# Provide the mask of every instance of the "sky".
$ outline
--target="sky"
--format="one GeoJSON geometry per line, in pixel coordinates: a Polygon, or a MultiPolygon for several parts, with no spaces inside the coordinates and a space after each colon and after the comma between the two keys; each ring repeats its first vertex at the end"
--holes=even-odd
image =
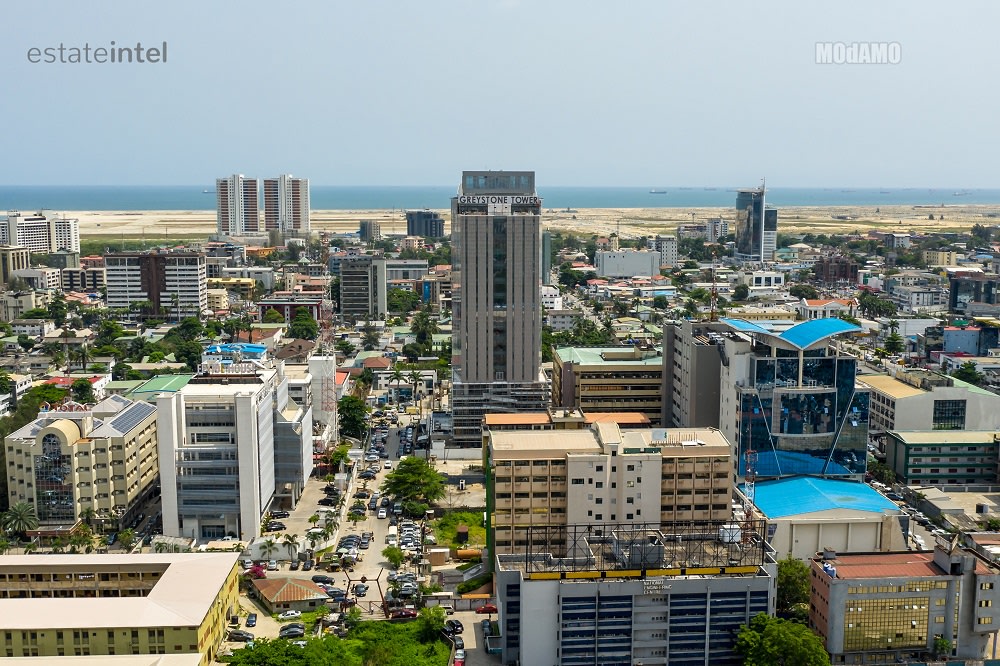
{"type": "Polygon", "coordinates": [[[1000,20],[1000,3],[990,0],[961,2],[840,0],[835,3],[788,1],[728,2],[537,0],[462,1],[364,1],[123,2],[52,0],[6,3],[0,57],[3,185],[211,185],[215,178],[237,172],[259,177],[288,173],[309,178],[314,185],[457,185],[462,169],[535,170],[539,183],[560,186],[708,186],[760,182],[781,187],[997,187],[994,166],[1000,135],[995,32],[1000,20]],[[108,47],[113,39],[119,45],[168,46],[166,63],[40,63],[46,47],[108,47]],[[873,43],[885,44],[892,63],[818,62],[817,44],[873,43]]]}

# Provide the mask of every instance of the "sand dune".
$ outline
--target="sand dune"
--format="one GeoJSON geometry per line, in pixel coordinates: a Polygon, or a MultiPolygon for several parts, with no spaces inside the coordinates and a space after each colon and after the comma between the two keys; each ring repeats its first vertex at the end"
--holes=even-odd
{"type": "MultiPolygon", "coordinates": [[[[923,232],[967,229],[976,223],[994,225],[1000,220],[991,216],[1000,214],[1000,206],[965,205],[932,207],[915,206],[851,207],[779,207],[779,231],[786,233],[839,233],[870,229],[923,232]]],[[[617,232],[624,237],[638,237],[661,233],[672,233],[678,226],[719,216],[733,222],[735,211],[731,208],[627,208],[613,209],[544,210],[543,225],[549,229],[601,235],[617,232]]],[[[79,218],[81,235],[88,237],[104,236],[169,240],[208,237],[216,228],[215,210],[201,211],[61,211],[60,215],[79,218]]],[[[405,215],[399,211],[379,210],[316,210],[311,213],[312,230],[340,233],[357,232],[360,219],[379,220],[383,235],[402,235],[406,232],[405,215]]],[[[448,219],[450,212],[442,209],[442,214],[448,219]]]]}

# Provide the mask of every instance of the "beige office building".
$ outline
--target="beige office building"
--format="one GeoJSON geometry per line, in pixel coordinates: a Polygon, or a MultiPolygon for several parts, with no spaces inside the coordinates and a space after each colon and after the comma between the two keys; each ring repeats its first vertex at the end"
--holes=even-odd
{"type": "Polygon", "coordinates": [[[486,435],[487,507],[492,519],[491,552],[511,552],[530,545],[524,542],[526,527],[564,528],[570,525],[614,526],[622,524],[724,521],[731,517],[732,479],[729,441],[716,429],[642,429],[623,432],[614,422],[599,422],[584,430],[489,431],[486,435]]]}
{"type": "Polygon", "coordinates": [[[30,252],[26,247],[16,246],[4,245],[0,247],[0,283],[7,285],[14,276],[15,271],[27,269],[30,267],[30,252]]]}
{"type": "MultiPolygon", "coordinates": [[[[239,610],[237,552],[212,553],[95,555],[6,556],[0,559],[0,615],[2,619],[0,654],[8,658],[23,658],[108,656],[106,663],[115,663],[119,655],[201,655],[195,662],[204,666],[213,662],[227,630],[227,620],[239,610]]],[[[164,664],[187,663],[165,658],[164,664]]]]}
{"type": "Polygon", "coordinates": [[[555,408],[578,408],[586,413],[627,411],[644,413],[653,425],[660,425],[662,407],[663,359],[659,349],[642,349],[635,347],[561,347],[553,350],[552,402],[555,408]]]}
{"type": "Polygon", "coordinates": [[[47,527],[75,525],[84,510],[91,508],[96,512],[96,518],[117,529],[129,524],[139,512],[158,482],[157,425],[155,405],[114,395],[95,405],[82,405],[72,402],[52,406],[36,419],[6,437],[9,499],[11,503],[25,501],[34,505],[42,532],[47,527]]]}

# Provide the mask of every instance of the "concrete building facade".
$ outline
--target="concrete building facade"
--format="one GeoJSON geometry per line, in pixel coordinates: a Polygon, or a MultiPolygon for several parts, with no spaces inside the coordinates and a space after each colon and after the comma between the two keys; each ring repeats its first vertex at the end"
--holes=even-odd
{"type": "Polygon", "coordinates": [[[260,204],[258,179],[248,178],[241,174],[235,174],[229,177],[216,179],[217,210],[217,234],[224,236],[240,236],[260,233],[260,204]]]}
{"type": "Polygon", "coordinates": [[[723,352],[720,348],[723,332],[728,328],[717,322],[696,322],[686,319],[664,327],[663,358],[663,411],[660,422],[667,427],[719,427],[720,369],[723,352]]]}
{"type": "Polygon", "coordinates": [[[548,399],[548,388],[540,376],[541,362],[541,200],[535,193],[534,172],[465,171],[457,196],[452,199],[453,269],[452,273],[453,341],[452,407],[454,422],[454,442],[459,446],[481,446],[482,418],[487,411],[509,412],[542,410],[548,399]]]}
{"type": "Polygon", "coordinates": [[[595,265],[598,275],[606,277],[626,278],[636,276],[655,276],[660,274],[661,253],[656,251],[627,249],[615,251],[596,251],[595,256],[595,265]]]}
{"type": "Polygon", "coordinates": [[[267,178],[263,179],[264,230],[277,230],[285,233],[306,234],[310,232],[310,213],[309,180],[305,178],[297,178],[284,174],[275,178],[267,178]]]}
{"type": "Polygon", "coordinates": [[[662,408],[663,360],[660,350],[629,347],[564,347],[553,349],[552,403],[555,408],[577,408],[587,413],[602,412],[640,412],[645,414],[653,425],[661,424],[662,408]]]}
{"type": "Polygon", "coordinates": [[[673,267],[678,265],[678,240],[677,236],[661,235],[647,238],[647,248],[659,253],[659,263],[656,272],[658,275],[660,267],[665,266],[673,267]]]}
{"type": "Polygon", "coordinates": [[[6,437],[7,486],[11,503],[25,501],[34,505],[40,528],[75,525],[85,510],[92,509],[95,513],[94,522],[117,530],[131,523],[151,496],[158,481],[157,430],[156,407],[114,395],[95,405],[81,405],[73,402],[52,406],[31,422],[6,437]]]}
{"type": "Polygon", "coordinates": [[[35,214],[23,214],[18,211],[9,211],[5,219],[0,222],[0,245],[24,247],[32,253],[50,254],[63,250],[74,252],[80,252],[79,219],[59,217],[48,211],[40,211],[35,214]]]}
{"type": "Polygon", "coordinates": [[[107,303],[110,308],[128,309],[138,303],[150,303],[149,315],[161,315],[167,311],[179,317],[198,316],[207,308],[207,266],[205,256],[200,253],[181,251],[163,252],[130,252],[110,253],[105,256],[105,277],[107,285],[107,303]]]}
{"type": "Polygon", "coordinates": [[[30,252],[27,247],[5,245],[0,247],[0,282],[5,286],[9,283],[14,276],[15,271],[23,270],[30,267],[30,252]]]}

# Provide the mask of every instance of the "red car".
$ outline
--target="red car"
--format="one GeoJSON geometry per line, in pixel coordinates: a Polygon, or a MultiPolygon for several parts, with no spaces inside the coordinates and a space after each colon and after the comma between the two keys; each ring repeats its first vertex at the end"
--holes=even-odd
{"type": "Polygon", "coordinates": [[[399,609],[391,612],[390,617],[391,620],[408,620],[416,618],[418,615],[416,611],[409,609],[399,609]]]}
{"type": "Polygon", "coordinates": [[[497,608],[494,604],[485,604],[485,605],[478,607],[475,612],[478,614],[491,614],[499,612],[497,608]]]}

